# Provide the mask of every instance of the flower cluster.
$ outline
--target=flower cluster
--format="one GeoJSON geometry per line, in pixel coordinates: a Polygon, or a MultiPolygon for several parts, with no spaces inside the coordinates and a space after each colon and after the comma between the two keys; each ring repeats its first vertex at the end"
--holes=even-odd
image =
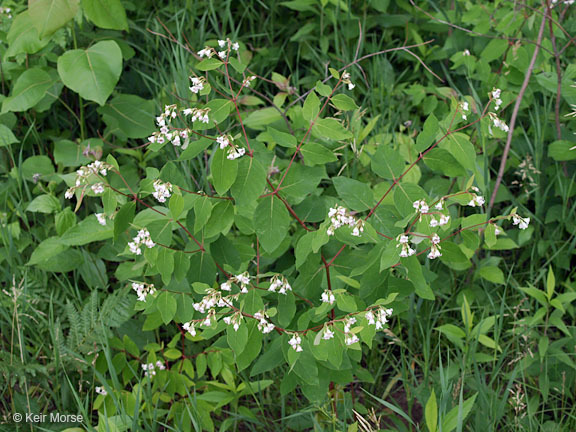
{"type": "Polygon", "coordinates": [[[206,78],[200,77],[189,76],[192,85],[189,88],[192,93],[197,94],[202,90],[204,89],[205,79],[206,78]]]}
{"type": "Polygon", "coordinates": [[[232,160],[237,159],[245,154],[245,149],[237,146],[233,144],[234,138],[230,135],[222,135],[218,137],[217,136],[216,141],[222,150],[228,148],[228,152],[227,159],[232,160]]]}
{"type": "Polygon", "coordinates": [[[469,112],[469,106],[468,102],[464,101],[464,102],[459,103],[459,107],[462,111],[462,118],[463,120],[467,120],[467,114],[465,113],[469,112]]]}
{"type": "MultiPolygon", "coordinates": [[[[76,189],[82,186],[88,185],[90,176],[106,176],[108,172],[112,167],[110,164],[97,160],[85,166],[80,167],[76,172],[75,186],[69,188],[65,193],[65,198],[70,199],[73,197],[76,189]]],[[[93,193],[100,194],[104,192],[104,183],[99,182],[92,185],[93,193]]]]}
{"type": "Polygon", "coordinates": [[[142,255],[141,245],[145,245],[147,248],[151,248],[155,246],[155,244],[152,240],[150,234],[146,228],[142,228],[144,229],[139,230],[137,234],[133,239],[133,241],[128,243],[128,246],[131,252],[137,255],[142,255]]]}
{"type": "Polygon", "coordinates": [[[0,7],[0,14],[5,15],[9,19],[13,18],[12,17],[11,11],[12,12],[11,8],[7,7],[0,7]]]}
{"type": "Polygon", "coordinates": [[[226,307],[230,305],[223,299],[220,291],[210,288],[206,290],[206,294],[201,301],[193,304],[193,308],[197,311],[201,313],[206,313],[206,311],[212,311],[215,306],[222,307],[226,307]]]}
{"type": "Polygon", "coordinates": [[[191,322],[187,322],[182,325],[182,328],[187,332],[193,337],[195,337],[197,333],[196,331],[194,322],[190,321],[191,322]]]}
{"type": "Polygon", "coordinates": [[[490,96],[492,100],[493,100],[495,104],[495,108],[493,109],[497,110],[499,109],[502,103],[502,100],[500,99],[501,93],[501,89],[494,89],[490,92],[490,96]]]}
{"type": "Polygon", "coordinates": [[[196,53],[201,58],[205,57],[210,58],[216,53],[220,58],[224,60],[226,58],[227,54],[230,49],[235,51],[239,51],[239,42],[232,42],[230,39],[218,40],[218,46],[221,48],[225,48],[225,50],[217,52],[216,50],[210,47],[206,47],[196,53]]]}
{"type": "Polygon", "coordinates": [[[161,115],[156,117],[156,122],[160,130],[153,133],[147,140],[152,143],[164,144],[167,140],[175,146],[185,149],[188,144],[189,131],[187,129],[179,130],[169,128],[173,119],[175,119],[178,115],[177,105],[173,104],[174,105],[166,105],[164,111],[161,115]]]}
{"type": "Polygon", "coordinates": [[[467,49],[465,49],[462,53],[463,56],[470,56],[471,54],[469,50],[467,49]]]}
{"type": "Polygon", "coordinates": [[[327,325],[324,329],[322,337],[323,340],[329,340],[333,338],[334,338],[334,332],[330,330],[330,329],[327,325]]]}
{"type": "Polygon", "coordinates": [[[155,191],[153,195],[156,200],[162,203],[166,202],[166,198],[170,198],[172,191],[172,184],[168,182],[164,182],[160,179],[154,180],[153,186],[155,191]]]}
{"type": "Polygon", "coordinates": [[[424,200],[418,200],[413,203],[413,208],[417,210],[416,211],[422,214],[428,213],[429,209],[429,207],[424,200]]]}
{"type": "Polygon", "coordinates": [[[146,301],[146,297],[149,295],[153,295],[157,292],[153,284],[149,284],[133,282],[132,285],[132,289],[136,292],[138,300],[139,301],[146,301]]]}
{"type": "MultiPolygon", "coordinates": [[[[227,316],[223,318],[223,321],[228,325],[232,325],[236,332],[239,328],[241,323],[242,317],[241,313],[237,312],[231,316],[227,316]]],[[[262,320],[261,320],[259,325],[259,329],[262,324],[262,320]]],[[[273,324],[272,326],[272,330],[274,328],[273,324]]],[[[272,324],[267,324],[270,325],[272,324]]]]}
{"type": "Polygon", "coordinates": [[[225,282],[220,285],[220,289],[223,291],[231,291],[232,283],[234,283],[240,286],[241,290],[240,292],[244,294],[248,292],[248,286],[250,283],[250,277],[247,271],[243,273],[235,276],[234,276],[229,279],[225,282]]]}
{"type": "Polygon", "coordinates": [[[443,255],[440,251],[441,248],[440,248],[439,244],[441,240],[439,236],[435,234],[430,238],[431,244],[430,252],[427,255],[429,259],[434,259],[439,257],[443,255]]]}
{"type": "Polygon", "coordinates": [[[248,77],[243,80],[243,87],[250,87],[252,81],[256,79],[256,76],[253,75],[248,77]]]}
{"type": "Polygon", "coordinates": [[[347,317],[344,324],[345,342],[346,345],[351,345],[357,342],[359,342],[359,339],[356,334],[351,331],[351,326],[356,323],[356,318],[352,317],[347,317]]]}
{"type": "Polygon", "coordinates": [[[393,314],[393,309],[390,308],[386,309],[381,307],[375,312],[370,310],[365,313],[365,318],[370,325],[375,325],[377,331],[383,328],[383,326],[387,324],[389,317],[393,314]]]}
{"type": "MultiPolygon", "coordinates": [[[[509,128],[507,124],[502,120],[498,118],[498,117],[495,113],[489,112],[488,114],[491,120],[492,120],[493,126],[503,131],[504,132],[508,132],[509,128]]],[[[490,125],[489,127],[489,131],[492,135],[492,130],[490,125]]]]}
{"type": "Polygon", "coordinates": [[[402,248],[400,252],[400,257],[407,257],[411,256],[415,254],[415,250],[410,247],[409,244],[410,240],[408,236],[404,234],[402,234],[397,237],[398,244],[396,246],[397,248],[400,247],[402,248]]]}
{"type": "Polygon", "coordinates": [[[181,111],[186,116],[191,116],[191,121],[194,122],[199,121],[206,124],[210,122],[209,116],[210,108],[202,108],[204,109],[196,108],[187,108],[181,111]]]}
{"type": "Polygon", "coordinates": [[[301,338],[298,334],[294,333],[292,337],[288,342],[291,346],[296,352],[302,352],[301,342],[302,342],[301,338]]]}
{"type": "Polygon", "coordinates": [[[483,197],[476,194],[480,192],[478,188],[473,186],[471,189],[476,193],[470,193],[472,199],[468,202],[468,206],[472,207],[476,207],[476,206],[480,207],[484,205],[485,201],[483,197]]]}
{"type": "Polygon", "coordinates": [[[277,288],[278,289],[278,293],[286,295],[287,291],[291,291],[292,289],[291,285],[288,282],[286,278],[282,275],[274,275],[271,279],[270,288],[269,286],[268,291],[275,292],[277,288]]]}
{"type": "Polygon", "coordinates": [[[257,328],[264,334],[270,333],[274,330],[275,326],[267,320],[268,316],[266,312],[264,311],[259,311],[254,314],[254,318],[255,318],[260,321],[259,322],[257,328]]]}
{"type": "Polygon", "coordinates": [[[322,294],[321,296],[321,300],[323,303],[327,303],[332,304],[335,302],[335,297],[331,290],[326,289],[322,294]]]}
{"type": "Polygon", "coordinates": [[[445,225],[449,223],[450,217],[451,216],[447,215],[441,214],[439,220],[433,217],[430,219],[429,226],[432,227],[436,227],[445,225]]]}
{"type": "Polygon", "coordinates": [[[142,368],[145,372],[144,376],[149,377],[151,377],[156,375],[156,369],[161,370],[165,370],[166,368],[164,364],[160,361],[158,361],[154,364],[155,363],[141,364],[142,368]]]}
{"type": "Polygon", "coordinates": [[[528,227],[530,222],[530,218],[524,218],[515,213],[513,214],[512,215],[512,219],[513,225],[518,225],[519,228],[523,230],[527,228],[528,227]]]}
{"type": "Polygon", "coordinates": [[[353,90],[355,88],[355,84],[352,83],[350,79],[350,74],[346,71],[344,71],[342,75],[342,82],[345,84],[347,84],[349,90],[353,90]]]}
{"type": "Polygon", "coordinates": [[[346,225],[352,228],[352,236],[360,237],[364,230],[364,220],[363,220],[352,215],[350,213],[347,209],[341,206],[338,206],[334,208],[330,208],[328,215],[330,217],[331,223],[327,230],[327,235],[331,236],[334,235],[336,229],[346,225]]]}

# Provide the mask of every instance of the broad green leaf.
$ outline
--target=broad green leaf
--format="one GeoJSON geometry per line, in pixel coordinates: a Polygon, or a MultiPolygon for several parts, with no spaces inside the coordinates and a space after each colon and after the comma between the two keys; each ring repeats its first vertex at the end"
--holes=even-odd
{"type": "MultiPolygon", "coordinates": [[[[230,101],[223,99],[212,99],[207,103],[205,107],[210,109],[209,116],[210,120],[216,123],[220,123],[224,121],[229,115],[231,111],[234,107],[230,101]]],[[[244,140],[242,137],[242,141],[244,140]]]]}
{"type": "Polygon", "coordinates": [[[563,140],[555,141],[548,146],[548,153],[550,157],[557,161],[567,161],[576,159],[576,142],[569,141],[563,140]]]}
{"type": "Polygon", "coordinates": [[[426,120],[423,126],[422,132],[417,136],[415,149],[419,152],[425,151],[428,147],[434,143],[439,130],[439,124],[437,119],[432,113],[426,120]]]}
{"type": "Polygon", "coordinates": [[[49,36],[57,30],[65,25],[74,18],[78,10],[79,0],[35,0],[29,2],[29,8],[28,10],[34,26],[38,32],[40,37],[44,37],[49,36]]]}
{"type": "Polygon", "coordinates": [[[5,59],[22,53],[32,54],[38,52],[48,44],[50,40],[48,37],[40,39],[38,31],[33,24],[33,20],[28,10],[25,10],[16,16],[13,21],[6,37],[9,46],[5,54],[5,59]]]}
{"type": "Polygon", "coordinates": [[[171,215],[174,219],[178,219],[182,213],[182,212],[184,208],[184,200],[182,196],[179,192],[174,192],[170,198],[169,203],[169,207],[171,215]]]}
{"type": "Polygon", "coordinates": [[[380,145],[371,159],[371,168],[376,174],[385,179],[394,180],[400,177],[405,169],[405,163],[399,151],[393,149],[387,145],[380,145]]]}
{"type": "Polygon", "coordinates": [[[438,409],[436,397],[434,389],[433,388],[431,394],[426,404],[425,409],[425,419],[429,432],[436,432],[437,428],[438,420],[438,409]]]}
{"type": "Polygon", "coordinates": [[[465,401],[462,405],[457,406],[450,410],[444,418],[442,422],[442,432],[451,432],[458,427],[459,423],[464,421],[472,409],[477,395],[477,393],[465,401]]]}
{"type": "Polygon", "coordinates": [[[254,223],[256,232],[261,245],[266,252],[270,253],[277,249],[280,244],[287,234],[291,221],[290,214],[284,205],[281,200],[272,195],[261,199],[256,209],[254,216],[254,223]]]}
{"type": "Polygon", "coordinates": [[[211,58],[207,58],[201,61],[196,65],[196,69],[200,71],[206,71],[213,70],[218,68],[224,64],[219,58],[215,57],[211,58]]]}
{"type": "Polygon", "coordinates": [[[488,247],[493,247],[496,243],[497,239],[496,234],[496,225],[492,223],[489,223],[485,230],[484,235],[485,233],[485,242],[488,247]]]}
{"type": "Polygon", "coordinates": [[[457,160],[453,157],[451,153],[444,149],[437,147],[425,155],[423,159],[424,163],[432,170],[440,173],[449,177],[466,176],[467,172],[457,160]]]}
{"type": "Polygon", "coordinates": [[[277,144],[283,147],[293,148],[297,146],[297,142],[295,137],[288,133],[280,131],[269,126],[266,130],[273,140],[277,144]]]}
{"type": "Polygon", "coordinates": [[[116,30],[128,30],[128,24],[125,10],[120,0],[82,0],[82,8],[87,18],[100,28],[116,30]]]}
{"type": "Polygon", "coordinates": [[[27,206],[26,211],[31,212],[35,212],[44,213],[48,214],[57,212],[61,210],[60,202],[57,198],[52,195],[44,194],[34,198],[27,206]]]}
{"type": "Polygon", "coordinates": [[[156,266],[162,278],[163,283],[166,285],[170,283],[174,269],[174,251],[170,249],[161,246],[158,252],[156,263],[156,266]]]}
{"type": "Polygon", "coordinates": [[[102,107],[114,89],[119,79],[122,69],[122,54],[117,42],[108,40],[97,43],[85,50],[72,50],[66,52],[58,58],[58,72],[64,84],[69,88],[78,93],[85,99],[97,102],[102,107]]]}
{"type": "Polygon", "coordinates": [[[171,322],[177,310],[177,303],[172,294],[164,290],[156,299],[155,304],[158,310],[165,325],[171,322]]]}
{"type": "Polygon", "coordinates": [[[51,161],[49,157],[42,155],[32,156],[25,160],[21,167],[21,173],[24,178],[28,180],[32,181],[34,174],[40,174],[43,176],[48,176],[54,173],[54,168],[51,161]]]}
{"type": "Polygon", "coordinates": [[[415,289],[416,294],[420,297],[424,299],[430,300],[434,300],[435,298],[434,294],[428,283],[423,275],[422,267],[416,256],[412,256],[410,257],[402,259],[402,263],[406,268],[408,272],[408,278],[412,283],[415,289]]]}
{"type": "Polygon", "coordinates": [[[42,241],[36,248],[33,252],[27,264],[25,265],[35,265],[42,262],[47,260],[52,257],[64,251],[70,247],[62,243],[59,237],[49,237],[42,241]]]}
{"type": "Polygon", "coordinates": [[[121,234],[128,229],[134,218],[135,214],[135,205],[134,201],[129,201],[120,208],[114,219],[114,241],[117,241],[121,234]]]}
{"type": "Polygon", "coordinates": [[[546,286],[546,290],[547,296],[549,300],[551,299],[554,293],[555,287],[555,276],[551,266],[550,265],[547,277],[546,286]]]}
{"type": "Polygon", "coordinates": [[[44,98],[48,89],[53,85],[53,81],[50,75],[46,72],[38,67],[34,67],[27,70],[19,76],[14,85],[11,96],[3,100],[2,112],[10,112],[8,111],[20,112],[25,111],[33,107],[44,98]]]}
{"type": "Polygon", "coordinates": [[[466,335],[465,331],[458,327],[452,324],[446,324],[436,328],[437,331],[439,331],[447,336],[454,338],[461,339],[465,339],[466,335]]]}
{"type": "Polygon", "coordinates": [[[421,187],[416,184],[403,182],[399,182],[394,189],[393,195],[396,208],[402,217],[405,217],[409,215],[415,215],[415,211],[413,205],[414,202],[418,200],[427,200],[427,194],[421,187]]]}
{"type": "Polygon", "coordinates": [[[321,165],[338,160],[336,156],[333,152],[322,145],[317,143],[308,143],[303,145],[300,151],[304,159],[305,164],[311,166],[317,165],[321,165]]]}
{"type": "Polygon", "coordinates": [[[60,140],[54,143],[54,159],[57,164],[67,167],[76,167],[82,165],[88,164],[91,160],[87,157],[83,155],[83,149],[81,145],[69,140],[60,140]]]}
{"type": "Polygon", "coordinates": [[[255,201],[263,192],[266,182],[266,171],[255,155],[253,158],[244,157],[239,160],[238,171],[235,182],[231,187],[231,193],[235,200],[238,206],[246,206],[255,201]]]}
{"type": "Polygon", "coordinates": [[[187,148],[183,151],[178,160],[183,161],[189,160],[194,158],[202,152],[211,145],[213,144],[213,141],[207,138],[201,138],[190,142],[187,148]]]}
{"type": "Polygon", "coordinates": [[[481,59],[487,62],[490,62],[497,59],[501,57],[508,48],[508,44],[507,40],[497,39],[492,39],[486,46],[480,55],[481,59]]]}
{"type": "Polygon", "coordinates": [[[345,177],[336,177],[332,179],[338,195],[351,210],[360,211],[364,211],[370,209],[374,204],[374,195],[368,184],[352,179],[345,177]]]}
{"type": "Polygon", "coordinates": [[[0,147],[5,147],[15,143],[18,143],[19,141],[12,132],[6,125],[2,124],[0,124],[0,147]]]}
{"type": "Polygon", "coordinates": [[[477,274],[484,279],[491,282],[504,285],[505,283],[505,278],[503,273],[501,269],[496,266],[485,266],[477,269],[477,274]]]}
{"type": "Polygon", "coordinates": [[[344,94],[338,94],[332,97],[331,101],[339,110],[344,111],[354,110],[358,108],[358,107],[354,100],[350,97],[344,94]]]}
{"type": "Polygon", "coordinates": [[[444,140],[441,146],[451,153],[454,158],[465,168],[472,171],[475,169],[476,157],[476,153],[474,147],[470,141],[470,138],[466,135],[462,133],[453,133],[444,140]]]}
{"type": "Polygon", "coordinates": [[[380,261],[380,272],[391,267],[399,262],[400,258],[399,255],[399,249],[400,248],[396,247],[397,243],[393,241],[389,241],[385,248],[382,249],[382,253],[380,261]]]}
{"type": "Polygon", "coordinates": [[[113,237],[113,229],[111,225],[101,226],[95,217],[91,217],[83,220],[79,223],[66,231],[61,238],[61,242],[69,246],[82,246],[90,243],[109,239],[113,237]]]}
{"type": "Polygon", "coordinates": [[[227,336],[227,342],[230,347],[234,352],[237,357],[243,352],[246,347],[248,336],[249,330],[247,324],[245,320],[242,321],[237,331],[235,331],[232,324],[228,325],[226,330],[227,336]]]}
{"type": "Polygon", "coordinates": [[[315,91],[311,91],[308,96],[307,96],[303,105],[302,116],[303,114],[304,119],[310,122],[314,121],[319,112],[320,108],[320,101],[316,95],[315,91]]]}
{"type": "Polygon", "coordinates": [[[204,196],[197,199],[194,204],[195,219],[194,226],[194,232],[196,233],[200,231],[204,227],[208,221],[212,213],[213,205],[210,198],[204,196]]]}
{"type": "Polygon", "coordinates": [[[214,188],[219,195],[225,195],[236,180],[238,172],[238,160],[231,160],[226,157],[227,151],[219,148],[216,148],[214,156],[212,158],[211,167],[211,171],[214,188]]]}
{"type": "Polygon", "coordinates": [[[104,106],[99,108],[98,111],[111,132],[123,138],[144,138],[149,136],[157,129],[154,121],[155,103],[153,100],[147,100],[135,95],[121,94],[116,96],[104,106]]]}
{"type": "Polygon", "coordinates": [[[352,138],[352,133],[345,129],[340,122],[334,119],[328,118],[323,119],[318,119],[314,125],[312,130],[313,135],[319,138],[335,140],[342,140],[352,138]]]}
{"type": "Polygon", "coordinates": [[[239,372],[245,369],[251,364],[253,360],[257,358],[262,348],[262,343],[263,335],[257,328],[256,322],[254,320],[250,320],[246,325],[248,326],[248,336],[247,341],[245,348],[241,354],[237,356],[237,366],[239,372]]]}
{"type": "Polygon", "coordinates": [[[281,186],[281,190],[283,194],[291,198],[291,204],[297,204],[303,200],[307,195],[315,191],[318,185],[323,178],[326,178],[326,171],[323,166],[309,167],[298,164],[294,164],[289,171],[284,180],[281,186]]]}

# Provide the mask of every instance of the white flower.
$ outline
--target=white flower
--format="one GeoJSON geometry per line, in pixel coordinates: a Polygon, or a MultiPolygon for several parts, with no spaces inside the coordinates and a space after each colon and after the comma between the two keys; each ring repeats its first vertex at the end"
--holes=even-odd
{"type": "Polygon", "coordinates": [[[107,222],[106,219],[106,215],[103,213],[96,213],[95,215],[97,219],[99,224],[103,226],[106,226],[107,222]]]}
{"type": "Polygon", "coordinates": [[[356,322],[356,318],[352,317],[350,317],[345,320],[344,328],[344,332],[349,334],[351,325],[355,324],[356,322]]]}
{"type": "Polygon", "coordinates": [[[463,56],[469,56],[471,55],[469,50],[467,49],[465,49],[462,53],[463,56]]]}
{"type": "Polygon", "coordinates": [[[397,243],[396,248],[401,247],[400,256],[404,258],[407,257],[411,256],[415,254],[415,250],[410,247],[409,244],[409,237],[406,235],[402,234],[397,237],[398,245],[397,243]]]}
{"type": "Polygon", "coordinates": [[[189,89],[194,93],[196,94],[200,92],[204,87],[204,81],[202,78],[194,77],[191,76],[190,78],[192,85],[189,89]]]}
{"type": "Polygon", "coordinates": [[[348,90],[353,90],[355,88],[355,84],[351,83],[348,83],[348,90]]]}
{"type": "Polygon", "coordinates": [[[438,225],[438,221],[433,217],[432,217],[429,223],[429,226],[432,227],[437,227],[438,225]]]}
{"type": "Polygon", "coordinates": [[[450,217],[450,216],[442,214],[440,217],[440,219],[438,225],[441,226],[448,224],[450,217]]]}
{"type": "Polygon", "coordinates": [[[424,200],[418,200],[413,203],[413,206],[416,210],[417,211],[421,213],[426,213],[429,211],[429,207],[424,200]]]}
{"type": "Polygon", "coordinates": [[[131,252],[137,255],[141,255],[141,249],[140,247],[143,243],[147,248],[151,248],[155,246],[155,243],[151,240],[150,234],[145,227],[138,232],[137,236],[133,238],[133,241],[128,243],[129,248],[131,252]]]}
{"type": "Polygon", "coordinates": [[[91,188],[95,194],[102,194],[104,191],[104,184],[102,183],[95,183],[97,184],[93,184],[91,188]]]}
{"type": "Polygon", "coordinates": [[[205,48],[197,52],[197,55],[202,58],[205,57],[211,58],[213,54],[213,51],[208,47],[205,48]]]}
{"type": "Polygon", "coordinates": [[[153,184],[155,191],[153,195],[155,199],[162,203],[166,202],[166,198],[170,198],[172,191],[172,185],[167,182],[163,182],[159,179],[156,179],[153,184]]]}
{"type": "Polygon", "coordinates": [[[439,236],[435,233],[431,238],[432,239],[430,239],[433,244],[439,244],[441,240],[439,236]]]}
{"type": "Polygon", "coordinates": [[[216,139],[216,140],[219,145],[220,149],[223,149],[229,145],[230,143],[228,136],[224,135],[221,136],[216,139]]]}
{"type": "Polygon", "coordinates": [[[288,342],[291,346],[296,352],[302,352],[301,341],[301,337],[296,334],[293,334],[292,338],[288,342]]]}
{"type": "Polygon", "coordinates": [[[335,332],[331,331],[327,326],[324,330],[322,337],[323,340],[328,340],[334,338],[334,333],[335,332]]]}
{"type": "Polygon", "coordinates": [[[66,199],[70,199],[74,197],[74,188],[68,188],[65,193],[65,197],[66,199]]]}
{"type": "Polygon", "coordinates": [[[224,291],[231,291],[231,285],[230,281],[226,281],[220,285],[220,289],[224,291]]]}
{"type": "Polygon", "coordinates": [[[443,210],[444,202],[444,200],[442,199],[435,205],[435,209],[441,211],[443,210]]]}
{"type": "Polygon", "coordinates": [[[156,364],[156,368],[158,368],[160,370],[164,370],[166,369],[164,363],[160,361],[157,361],[156,364]]]}
{"type": "Polygon", "coordinates": [[[326,303],[333,304],[335,301],[335,297],[331,290],[326,290],[322,293],[321,297],[321,301],[324,303],[326,303]]]}
{"type": "Polygon", "coordinates": [[[108,394],[106,390],[102,387],[96,386],[95,388],[95,392],[98,394],[105,396],[108,394]]]}
{"type": "Polygon", "coordinates": [[[346,345],[351,345],[357,342],[359,342],[359,339],[355,334],[345,335],[345,341],[346,345]]]}
{"type": "Polygon", "coordinates": [[[275,292],[277,288],[279,293],[282,294],[286,295],[286,291],[291,291],[292,289],[290,285],[285,277],[281,275],[276,275],[271,279],[271,283],[269,288],[268,291],[275,292]]]}
{"type": "Polygon", "coordinates": [[[231,47],[233,50],[238,51],[239,49],[239,44],[238,42],[234,42],[231,47]]]}
{"type": "Polygon", "coordinates": [[[523,230],[527,228],[528,227],[530,222],[530,218],[523,218],[517,214],[513,214],[512,216],[513,220],[513,225],[518,225],[519,228],[523,230]]]}
{"type": "Polygon", "coordinates": [[[146,297],[149,295],[152,295],[156,292],[155,288],[153,284],[148,284],[133,282],[132,285],[132,289],[136,292],[138,300],[139,301],[146,301],[146,297]]]}
{"type": "Polygon", "coordinates": [[[187,322],[182,325],[182,328],[186,331],[192,336],[195,337],[197,333],[193,322],[187,322]]]}
{"type": "Polygon", "coordinates": [[[223,60],[225,60],[227,55],[227,51],[220,51],[219,53],[218,51],[218,56],[223,60]]]}
{"type": "Polygon", "coordinates": [[[482,206],[485,202],[484,198],[473,193],[472,194],[472,199],[469,201],[468,206],[473,207],[479,206],[478,207],[482,206]]]}
{"type": "Polygon", "coordinates": [[[222,48],[226,45],[227,41],[225,40],[218,40],[218,44],[220,48],[222,48]]]}
{"type": "Polygon", "coordinates": [[[350,75],[349,73],[345,71],[342,75],[342,82],[348,86],[348,90],[352,90],[355,88],[355,84],[352,83],[350,79],[350,75]]]}
{"type": "Polygon", "coordinates": [[[251,76],[243,80],[243,86],[245,87],[249,87],[254,79],[256,79],[256,76],[251,76]]]}
{"type": "Polygon", "coordinates": [[[429,259],[434,259],[439,257],[442,255],[440,251],[440,246],[436,244],[433,243],[431,247],[430,251],[427,256],[428,256],[429,259]]]}
{"type": "Polygon", "coordinates": [[[365,318],[368,322],[368,324],[374,325],[375,323],[375,319],[374,315],[371,311],[367,311],[365,314],[365,318]]]}
{"type": "Polygon", "coordinates": [[[192,114],[193,113],[193,109],[191,108],[187,108],[183,110],[182,109],[182,113],[186,116],[188,116],[192,114]]]}
{"type": "Polygon", "coordinates": [[[245,154],[245,149],[243,148],[231,147],[228,151],[227,159],[232,160],[239,158],[245,154]]]}
{"type": "Polygon", "coordinates": [[[498,110],[501,104],[502,104],[502,100],[500,98],[501,93],[501,89],[493,89],[491,93],[490,94],[495,103],[495,110],[498,110]]]}

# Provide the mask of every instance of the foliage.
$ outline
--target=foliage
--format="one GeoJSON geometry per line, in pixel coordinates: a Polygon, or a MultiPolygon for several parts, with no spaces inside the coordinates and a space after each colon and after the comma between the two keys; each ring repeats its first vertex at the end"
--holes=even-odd
{"type": "Polygon", "coordinates": [[[226,430],[243,426],[256,430],[379,430],[436,430],[538,428],[572,428],[574,283],[571,263],[574,247],[574,136],[565,115],[575,100],[572,31],[576,23],[568,1],[549,4],[366,2],[300,0],[265,5],[249,2],[169,2],[39,0],[26,5],[4,4],[0,21],[3,89],[0,129],[3,216],[1,225],[3,282],[0,371],[7,385],[2,388],[2,413],[61,411],[83,413],[88,430],[156,430],[161,423],[179,430],[226,430]]]}

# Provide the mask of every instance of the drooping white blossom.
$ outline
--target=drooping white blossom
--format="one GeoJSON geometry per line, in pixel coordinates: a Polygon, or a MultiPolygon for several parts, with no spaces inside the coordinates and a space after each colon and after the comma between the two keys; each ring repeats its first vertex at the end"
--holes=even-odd
{"type": "Polygon", "coordinates": [[[292,338],[288,342],[293,349],[297,352],[302,352],[303,350],[301,346],[301,341],[302,343],[301,337],[297,334],[293,334],[292,338]]]}
{"type": "Polygon", "coordinates": [[[519,228],[523,230],[527,228],[528,228],[530,222],[530,218],[524,218],[515,213],[515,214],[512,215],[512,219],[513,225],[518,225],[519,228]]]}
{"type": "Polygon", "coordinates": [[[331,290],[326,289],[322,294],[321,297],[321,301],[324,303],[334,304],[335,300],[335,297],[331,290]]]}

